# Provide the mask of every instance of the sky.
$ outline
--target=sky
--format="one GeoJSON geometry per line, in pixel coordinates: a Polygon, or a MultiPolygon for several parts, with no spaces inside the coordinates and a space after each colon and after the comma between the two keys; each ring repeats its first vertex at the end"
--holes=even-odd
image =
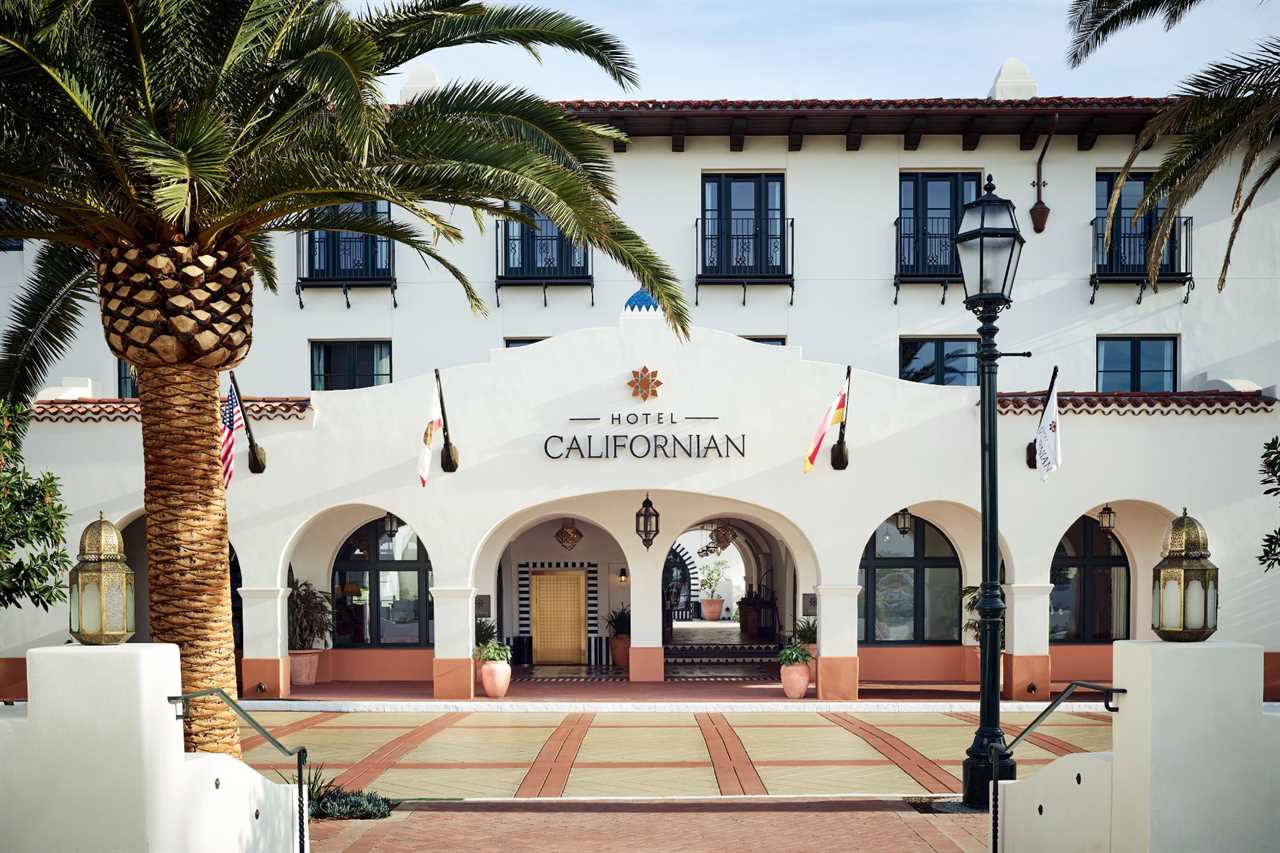
{"type": "MultiPolygon", "coordinates": [[[[1071,70],[1065,61],[1067,0],[737,0],[522,0],[577,15],[621,38],[637,59],[640,88],[627,93],[584,60],[548,49],[541,65],[518,48],[501,46],[454,48],[432,53],[428,61],[441,79],[482,79],[519,84],[549,98],[803,98],[986,97],[998,66],[1011,55],[1026,62],[1043,95],[1109,96],[1170,94],[1182,78],[1229,53],[1247,51],[1260,40],[1280,33],[1280,3],[1263,0],[1207,0],[1170,33],[1156,20],[1116,36],[1080,68],[1071,70]]],[[[389,96],[399,92],[400,80],[388,80],[389,96]]]]}

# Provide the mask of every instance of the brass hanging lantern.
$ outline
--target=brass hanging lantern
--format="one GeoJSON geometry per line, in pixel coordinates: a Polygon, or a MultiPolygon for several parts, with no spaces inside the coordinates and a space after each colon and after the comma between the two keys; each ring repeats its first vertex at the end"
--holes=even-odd
{"type": "Polygon", "coordinates": [[[1152,628],[1162,640],[1177,642],[1202,642],[1216,632],[1219,591],[1218,582],[1218,568],[1208,559],[1210,555],[1207,533],[1201,523],[1189,516],[1185,507],[1182,516],[1174,519],[1165,534],[1162,546],[1162,559],[1153,569],[1152,628]]]}
{"type": "Polygon", "coordinates": [[[564,519],[558,531],[553,535],[557,542],[566,550],[572,550],[582,539],[584,535],[576,525],[572,519],[564,519]]]}
{"type": "Polygon", "coordinates": [[[99,519],[89,524],[82,533],[77,565],[69,573],[70,634],[84,645],[106,645],[126,642],[135,632],[134,574],[126,563],[121,531],[100,513],[99,519]]]}
{"type": "Polygon", "coordinates": [[[716,549],[716,553],[721,553],[727,549],[733,542],[736,538],[737,534],[734,528],[727,523],[721,522],[710,532],[710,540],[714,545],[716,549]]]}
{"type": "Polygon", "coordinates": [[[636,532],[646,549],[650,548],[660,531],[660,515],[647,492],[640,509],[635,514],[636,532]]]}

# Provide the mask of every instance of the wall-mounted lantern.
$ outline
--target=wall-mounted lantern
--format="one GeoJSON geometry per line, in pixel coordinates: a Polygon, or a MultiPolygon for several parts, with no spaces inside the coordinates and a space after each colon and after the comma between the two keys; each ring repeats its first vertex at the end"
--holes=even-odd
{"type": "Polygon", "coordinates": [[[127,641],[135,633],[134,575],[126,563],[122,535],[118,529],[100,513],[99,519],[89,524],[82,534],[77,565],[69,573],[70,633],[81,643],[87,645],[119,644],[127,641]]]}
{"type": "Polygon", "coordinates": [[[1219,591],[1217,567],[1208,559],[1210,555],[1207,534],[1202,524],[1188,514],[1184,507],[1183,515],[1172,521],[1164,537],[1162,548],[1163,559],[1153,569],[1152,628],[1162,640],[1178,642],[1201,642],[1216,632],[1219,591]]]}
{"type": "Polygon", "coordinates": [[[640,509],[636,513],[636,532],[646,549],[650,548],[660,531],[659,521],[660,515],[647,492],[640,509]]]}
{"type": "Polygon", "coordinates": [[[629,580],[629,573],[627,567],[625,566],[620,568],[618,575],[618,580],[620,584],[626,584],[629,580]]]}

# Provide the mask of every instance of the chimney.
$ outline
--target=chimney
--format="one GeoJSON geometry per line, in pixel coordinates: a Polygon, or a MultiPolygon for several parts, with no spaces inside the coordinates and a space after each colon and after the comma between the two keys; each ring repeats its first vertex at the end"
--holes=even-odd
{"type": "Polygon", "coordinates": [[[1034,98],[1037,94],[1037,83],[1031,76],[1028,68],[1021,60],[1011,57],[1002,64],[996,75],[987,98],[998,100],[1014,100],[1034,98]]]}
{"type": "Polygon", "coordinates": [[[406,103],[416,96],[434,90],[441,85],[438,77],[431,66],[424,63],[419,63],[407,68],[405,82],[400,91],[400,103],[406,103]]]}

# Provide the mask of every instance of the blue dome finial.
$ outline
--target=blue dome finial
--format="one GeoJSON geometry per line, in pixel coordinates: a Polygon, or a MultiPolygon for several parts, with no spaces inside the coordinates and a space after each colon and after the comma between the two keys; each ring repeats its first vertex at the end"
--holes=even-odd
{"type": "Polygon", "coordinates": [[[636,312],[659,311],[659,307],[657,303],[646,289],[641,288],[631,295],[626,301],[624,305],[624,312],[636,312]]]}

